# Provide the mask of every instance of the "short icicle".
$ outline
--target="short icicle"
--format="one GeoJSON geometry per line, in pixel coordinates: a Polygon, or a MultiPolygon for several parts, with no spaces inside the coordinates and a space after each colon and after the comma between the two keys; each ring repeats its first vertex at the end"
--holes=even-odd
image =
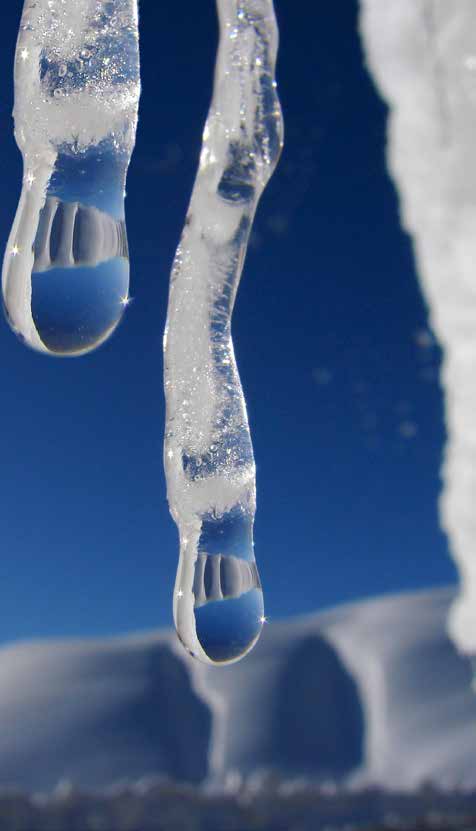
{"type": "Polygon", "coordinates": [[[15,137],[23,157],[23,188],[3,261],[3,306],[12,329],[25,344],[40,352],[58,356],[76,356],[91,351],[107,339],[119,323],[129,300],[129,263],[124,211],[125,181],[135,137],[140,86],[137,0],[25,0],[15,56],[15,137]]]}

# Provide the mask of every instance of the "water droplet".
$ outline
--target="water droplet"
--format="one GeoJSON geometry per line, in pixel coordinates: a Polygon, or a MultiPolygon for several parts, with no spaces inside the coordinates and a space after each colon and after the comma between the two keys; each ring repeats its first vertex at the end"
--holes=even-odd
{"type": "Polygon", "coordinates": [[[174,616],[179,637],[187,649],[194,652],[204,660],[217,664],[225,664],[241,659],[253,646],[259,637],[264,619],[263,595],[253,551],[252,534],[252,517],[244,512],[236,509],[220,517],[204,516],[201,522],[201,530],[193,546],[193,554],[183,541],[177,577],[177,587],[174,600],[174,616]]]}
{"type": "Polygon", "coordinates": [[[22,195],[14,226],[17,257],[6,256],[4,267],[4,296],[6,313],[12,327],[31,347],[57,355],[78,355],[93,349],[107,339],[119,322],[127,305],[123,299],[129,296],[129,267],[127,239],[119,188],[124,176],[125,164],[106,151],[99,154],[96,149],[79,154],[58,154],[52,175],[46,185],[38,173],[33,181],[29,178],[22,195]]]}

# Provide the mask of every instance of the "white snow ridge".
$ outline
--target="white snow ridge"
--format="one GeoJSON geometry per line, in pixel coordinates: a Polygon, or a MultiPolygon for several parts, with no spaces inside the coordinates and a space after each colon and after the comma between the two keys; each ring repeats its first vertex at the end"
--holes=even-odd
{"type": "Polygon", "coordinates": [[[357,785],[372,782],[391,788],[414,788],[428,779],[444,787],[476,785],[476,699],[472,691],[469,662],[458,654],[445,634],[445,619],[454,593],[448,589],[373,600],[266,627],[257,649],[239,664],[219,669],[202,665],[188,658],[170,632],[93,641],[43,642],[6,646],[0,652],[0,788],[12,786],[31,791],[49,791],[65,780],[81,787],[100,788],[162,775],[189,782],[222,782],[232,774],[248,777],[259,770],[272,770],[285,779],[299,777],[357,785]]]}

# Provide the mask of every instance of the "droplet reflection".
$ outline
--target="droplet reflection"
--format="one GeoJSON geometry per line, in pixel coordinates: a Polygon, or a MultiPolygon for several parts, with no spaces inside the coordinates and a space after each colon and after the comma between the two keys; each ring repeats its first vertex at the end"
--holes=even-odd
{"type": "Polygon", "coordinates": [[[187,538],[182,543],[174,605],[174,616],[179,637],[191,653],[200,655],[210,662],[220,664],[233,662],[244,656],[256,643],[265,620],[262,589],[253,551],[251,517],[242,511],[237,509],[220,517],[207,516],[202,519],[201,530],[196,543],[187,538]]]}

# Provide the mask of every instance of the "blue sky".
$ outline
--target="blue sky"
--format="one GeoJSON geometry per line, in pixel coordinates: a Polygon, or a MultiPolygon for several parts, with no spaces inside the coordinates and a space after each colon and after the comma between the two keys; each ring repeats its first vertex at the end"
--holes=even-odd
{"type": "MultiPolygon", "coordinates": [[[[356,28],[357,3],[297,5],[276,0],[282,36],[278,80],[286,123],[286,145],[280,166],[262,200],[233,320],[235,347],[248,403],[258,472],[257,554],[270,621],[373,594],[453,582],[456,576],[438,525],[437,502],[444,430],[441,392],[436,378],[440,354],[425,333],[426,315],[415,277],[410,241],[399,227],[397,199],[384,167],[385,111],[364,68],[356,28]]],[[[141,37],[143,90],[138,140],[128,179],[127,220],[131,258],[131,295],[135,297],[117,334],[95,354],[73,360],[55,360],[30,352],[15,339],[5,322],[0,324],[0,349],[3,393],[0,414],[0,498],[2,539],[0,567],[1,641],[27,637],[114,633],[171,624],[171,598],[178,551],[175,527],[168,513],[162,464],[163,408],[161,347],[171,261],[178,241],[193,180],[210,92],[217,32],[213,2],[187,4],[186,21],[182,4],[141,1],[141,37]]],[[[0,238],[5,246],[20,190],[21,158],[13,139],[11,118],[13,53],[22,3],[16,0],[3,10],[0,44],[1,177],[0,238]]]]}

